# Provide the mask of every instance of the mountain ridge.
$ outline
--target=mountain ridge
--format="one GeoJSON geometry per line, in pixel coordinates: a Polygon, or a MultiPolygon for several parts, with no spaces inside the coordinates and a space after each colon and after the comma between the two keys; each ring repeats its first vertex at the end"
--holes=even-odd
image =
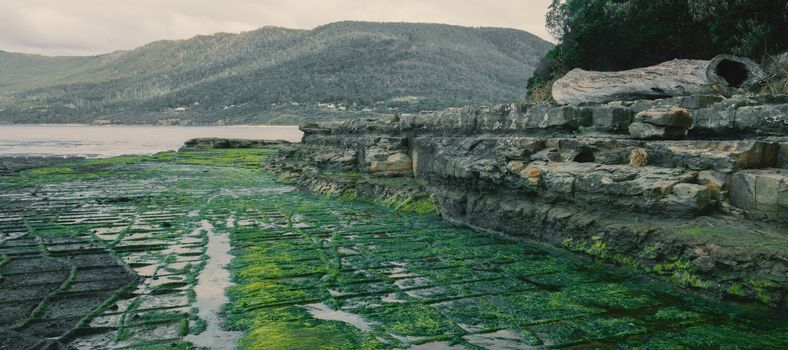
{"type": "Polygon", "coordinates": [[[346,21],[324,25],[308,30],[268,26],[241,33],[218,33],[177,40],[158,40],[133,49],[92,56],[47,56],[0,52],[0,123],[103,122],[129,124],[171,123],[192,124],[290,123],[303,120],[384,113],[414,112],[471,104],[489,104],[512,101],[525,96],[527,81],[538,61],[552,45],[528,32],[504,28],[478,28],[422,23],[387,23],[346,21]]]}

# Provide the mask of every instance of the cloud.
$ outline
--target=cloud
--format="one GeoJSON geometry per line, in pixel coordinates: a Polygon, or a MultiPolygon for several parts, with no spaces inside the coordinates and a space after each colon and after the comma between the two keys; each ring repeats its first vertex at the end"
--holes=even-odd
{"type": "Polygon", "coordinates": [[[467,26],[511,27],[525,30],[550,40],[545,28],[544,15],[551,0],[285,0],[103,0],[3,0],[0,4],[0,50],[51,55],[90,55],[134,48],[152,41],[164,39],[184,39],[200,34],[210,34],[218,32],[240,32],[267,26],[310,29],[323,24],[343,20],[446,23],[467,26]]]}

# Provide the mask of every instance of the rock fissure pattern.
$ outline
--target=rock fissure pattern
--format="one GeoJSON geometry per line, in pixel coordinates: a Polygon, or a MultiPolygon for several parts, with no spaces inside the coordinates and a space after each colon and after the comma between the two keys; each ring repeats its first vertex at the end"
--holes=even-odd
{"type": "MultiPolygon", "coordinates": [[[[319,348],[352,349],[433,348],[472,349],[580,347],[660,348],[726,345],[741,348],[784,348],[788,343],[785,315],[766,308],[738,308],[689,295],[631,273],[578,259],[561,250],[450,224],[433,215],[418,215],[360,201],[330,199],[294,190],[255,170],[273,149],[226,149],[168,153],[147,157],[124,157],[80,162],[30,170],[3,178],[0,206],[2,221],[0,305],[1,348],[25,348],[50,345],[74,349],[116,348],[133,349],[192,349],[196,333],[204,344],[220,321],[200,311],[200,271],[211,273],[221,261],[201,267],[219,255],[210,252],[219,238],[229,238],[234,257],[229,267],[235,285],[225,286],[229,299],[221,330],[245,332],[237,346],[243,349],[319,348]],[[35,274],[28,263],[35,259],[35,274]]],[[[231,340],[223,338],[214,348],[232,347],[231,340]]],[[[390,178],[369,188],[388,188],[390,178]]],[[[429,205],[411,203],[408,209],[425,209],[429,205]]]]}

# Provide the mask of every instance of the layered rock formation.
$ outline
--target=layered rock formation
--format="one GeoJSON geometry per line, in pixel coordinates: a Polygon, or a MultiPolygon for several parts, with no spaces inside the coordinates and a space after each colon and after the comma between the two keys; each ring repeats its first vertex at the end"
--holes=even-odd
{"type": "Polygon", "coordinates": [[[788,97],[769,97],[696,95],[663,99],[566,106],[514,104],[485,108],[462,108],[416,115],[303,125],[303,143],[282,147],[282,158],[270,168],[297,180],[302,188],[338,195],[366,193],[394,198],[400,185],[408,188],[400,199],[433,198],[443,218],[471,226],[549,242],[611,262],[661,275],[684,287],[700,289],[721,297],[756,299],[775,307],[785,307],[788,278],[788,97]]]}

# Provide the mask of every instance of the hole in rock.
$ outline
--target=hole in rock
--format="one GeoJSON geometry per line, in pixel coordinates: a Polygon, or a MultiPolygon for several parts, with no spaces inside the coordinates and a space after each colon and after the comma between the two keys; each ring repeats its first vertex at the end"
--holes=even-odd
{"type": "Polygon", "coordinates": [[[574,162],[585,163],[595,162],[595,157],[592,151],[588,150],[584,150],[575,156],[573,160],[574,162]]]}
{"type": "Polygon", "coordinates": [[[715,74],[723,78],[727,82],[729,86],[738,88],[742,86],[747,79],[749,74],[746,66],[742,63],[726,59],[722,59],[715,68],[715,74]]]}

